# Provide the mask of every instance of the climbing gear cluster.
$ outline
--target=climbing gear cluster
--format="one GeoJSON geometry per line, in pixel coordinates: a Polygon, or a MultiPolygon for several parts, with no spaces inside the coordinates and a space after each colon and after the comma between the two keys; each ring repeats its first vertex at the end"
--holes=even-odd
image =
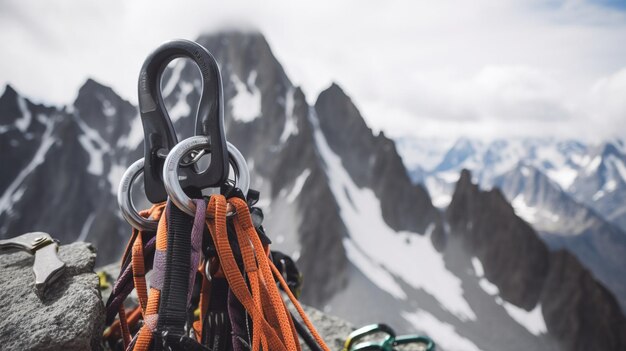
{"type": "Polygon", "coordinates": [[[434,342],[429,337],[418,335],[410,335],[396,336],[395,332],[390,326],[381,323],[365,326],[354,331],[349,335],[344,344],[343,351],[393,351],[406,349],[424,351],[435,351],[436,347],[434,342]]]}
{"type": "Polygon", "coordinates": [[[146,59],[139,76],[139,108],[144,131],[144,157],[130,166],[123,176],[118,193],[118,201],[123,216],[134,229],[123,255],[119,278],[115,281],[107,304],[105,340],[113,349],[136,350],[273,350],[300,350],[299,335],[312,350],[329,350],[296,299],[301,287],[302,278],[289,257],[269,250],[270,241],[262,226],[263,213],[254,206],[260,194],[250,188],[250,175],[245,159],[235,146],[226,141],[223,124],[223,97],[221,75],[216,61],[206,49],[194,42],[179,40],[163,44],[146,59]],[[178,57],[190,58],[199,68],[202,76],[202,91],[196,116],[195,135],[179,142],[161,96],[161,78],[168,64],[178,57]],[[138,212],[134,207],[131,196],[131,186],[142,172],[146,196],[153,204],[149,209],[138,212]],[[139,303],[129,308],[128,299],[134,289],[139,303]],[[210,163],[205,170],[201,165],[201,159],[210,154],[210,163]],[[210,196],[202,195],[205,189],[214,189],[210,196]],[[229,179],[231,166],[235,174],[229,179]]]}

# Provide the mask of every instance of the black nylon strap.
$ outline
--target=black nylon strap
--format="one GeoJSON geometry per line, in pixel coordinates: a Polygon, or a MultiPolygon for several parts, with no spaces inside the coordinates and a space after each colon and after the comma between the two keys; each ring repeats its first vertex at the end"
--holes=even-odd
{"type": "Polygon", "coordinates": [[[172,351],[214,351],[208,347],[202,345],[188,336],[182,336],[168,335],[166,339],[166,343],[172,351]]]}
{"type": "Polygon", "coordinates": [[[290,312],[290,315],[294,323],[294,326],[298,334],[309,348],[312,351],[323,351],[321,347],[319,346],[317,342],[309,332],[307,328],[290,312]]]}
{"type": "Polygon", "coordinates": [[[161,291],[159,307],[159,315],[155,337],[155,349],[159,350],[162,346],[162,333],[167,331],[168,339],[185,334],[184,328],[186,323],[187,315],[186,302],[189,288],[188,283],[190,267],[191,243],[191,234],[193,223],[193,218],[183,212],[175,206],[168,202],[167,208],[168,224],[168,232],[166,256],[166,264],[163,287],[161,291]]]}
{"type": "Polygon", "coordinates": [[[209,304],[203,325],[202,339],[202,343],[208,346],[214,351],[221,351],[230,349],[230,341],[231,328],[227,308],[227,302],[229,287],[226,278],[212,278],[209,304]]]}

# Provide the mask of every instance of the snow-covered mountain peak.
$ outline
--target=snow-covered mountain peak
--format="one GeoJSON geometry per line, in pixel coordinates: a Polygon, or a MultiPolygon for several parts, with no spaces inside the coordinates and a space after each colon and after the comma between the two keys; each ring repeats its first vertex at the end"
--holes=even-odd
{"type": "Polygon", "coordinates": [[[624,154],[622,144],[621,146],[621,141],[617,140],[616,141],[608,142],[604,143],[601,147],[601,151],[600,153],[601,157],[605,158],[614,157],[620,158],[624,158],[624,154]]]}

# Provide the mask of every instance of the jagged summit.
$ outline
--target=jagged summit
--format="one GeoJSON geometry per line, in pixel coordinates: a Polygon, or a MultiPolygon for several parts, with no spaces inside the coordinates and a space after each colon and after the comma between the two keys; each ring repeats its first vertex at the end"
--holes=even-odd
{"type": "Polygon", "coordinates": [[[346,97],[348,96],[338,83],[334,81],[332,81],[330,85],[325,89],[321,92],[326,92],[330,94],[333,94],[342,95],[346,97]]]}
{"type": "Polygon", "coordinates": [[[73,103],[74,104],[83,99],[92,99],[95,97],[93,95],[102,96],[106,96],[118,100],[123,101],[130,104],[130,103],[122,98],[115,92],[113,88],[98,81],[90,77],[85,80],[85,81],[80,87],[78,92],[77,97],[73,103]]]}
{"type": "Polygon", "coordinates": [[[13,98],[13,99],[19,95],[19,93],[14,89],[12,85],[8,84],[6,84],[3,92],[1,96],[0,95],[0,100],[5,99],[9,99],[13,98]]]}
{"type": "Polygon", "coordinates": [[[622,158],[624,157],[623,150],[621,146],[621,145],[616,142],[607,142],[601,147],[601,151],[599,154],[603,157],[601,158],[605,158],[613,156],[622,158]]]}
{"type": "Polygon", "coordinates": [[[373,135],[371,130],[367,125],[360,112],[351,99],[338,84],[334,83],[331,86],[320,93],[314,105],[320,122],[320,127],[328,137],[331,148],[336,151],[341,148],[354,148],[356,152],[363,153],[362,158],[367,158],[367,154],[372,154],[374,146],[372,140],[373,135]]]}
{"type": "Polygon", "coordinates": [[[20,97],[18,93],[12,86],[7,84],[4,92],[0,98],[0,125],[9,125],[22,116],[21,110],[19,105],[18,98],[20,97]]]}
{"type": "Polygon", "coordinates": [[[457,183],[457,187],[461,187],[474,186],[472,182],[472,175],[470,170],[466,169],[462,169],[460,175],[459,180],[457,183]]]}
{"type": "MultiPolygon", "coordinates": [[[[4,91],[0,97],[0,134],[6,131],[17,131],[21,133],[32,132],[41,130],[41,123],[35,114],[31,113],[32,109],[42,110],[46,115],[54,112],[57,108],[34,103],[22,95],[9,84],[7,84],[4,91]]],[[[13,140],[14,145],[18,145],[13,140]]]]}
{"type": "Polygon", "coordinates": [[[283,68],[274,55],[269,44],[263,34],[255,30],[246,31],[234,30],[226,30],[202,35],[197,38],[197,42],[206,47],[216,58],[222,70],[222,74],[226,73],[227,77],[231,74],[236,74],[243,83],[247,83],[250,73],[254,70],[258,80],[272,80],[285,81],[290,82],[283,68]]]}
{"type": "Polygon", "coordinates": [[[264,35],[259,30],[253,29],[248,30],[230,29],[223,29],[217,31],[201,34],[196,39],[197,43],[207,42],[215,40],[219,40],[224,47],[241,47],[250,46],[258,48],[261,47],[267,49],[268,52],[271,52],[269,44],[264,35]]]}
{"type": "Polygon", "coordinates": [[[99,148],[113,152],[111,145],[116,144],[120,135],[124,134],[129,130],[135,116],[137,116],[137,109],[129,102],[118,95],[112,88],[94,80],[90,77],[80,88],[76,98],[72,105],[74,115],[85,123],[80,125],[85,131],[87,135],[94,136],[90,129],[94,129],[99,133],[101,138],[94,139],[99,148]]]}

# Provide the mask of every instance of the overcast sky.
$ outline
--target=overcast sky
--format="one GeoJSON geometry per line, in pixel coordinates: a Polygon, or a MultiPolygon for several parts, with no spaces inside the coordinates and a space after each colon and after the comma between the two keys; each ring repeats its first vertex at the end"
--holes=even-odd
{"type": "Polygon", "coordinates": [[[370,126],[393,136],[446,137],[464,136],[488,139],[499,137],[534,136],[574,137],[595,140],[611,137],[626,137],[626,1],[603,0],[595,1],[574,0],[372,1],[199,1],[113,0],[50,1],[0,0],[0,92],[7,82],[35,101],[58,104],[70,103],[87,76],[111,86],[126,99],[135,102],[138,71],[147,54],[165,40],[176,38],[195,39],[200,33],[225,28],[259,29],[264,34],[293,82],[302,86],[310,102],[334,80],[341,85],[362,111],[370,126]]]}

